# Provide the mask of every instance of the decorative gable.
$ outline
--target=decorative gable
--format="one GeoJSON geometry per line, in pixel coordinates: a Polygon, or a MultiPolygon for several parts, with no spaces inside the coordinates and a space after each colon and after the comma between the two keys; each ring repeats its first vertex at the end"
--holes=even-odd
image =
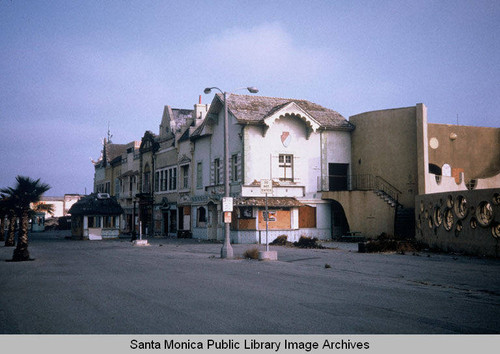
{"type": "Polygon", "coordinates": [[[306,126],[307,134],[307,139],[312,132],[316,131],[321,127],[320,123],[311,116],[308,112],[292,101],[283,105],[276,107],[272,110],[263,118],[263,122],[265,125],[263,131],[263,136],[265,136],[267,131],[272,124],[279,118],[288,116],[292,117],[296,117],[302,120],[306,126]]]}

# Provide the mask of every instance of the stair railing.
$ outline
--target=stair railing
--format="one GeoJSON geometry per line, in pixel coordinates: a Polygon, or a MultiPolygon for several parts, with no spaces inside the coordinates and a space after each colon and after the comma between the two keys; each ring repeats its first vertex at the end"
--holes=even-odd
{"type": "MultiPolygon", "coordinates": [[[[399,196],[403,193],[402,192],[383,178],[379,176],[377,176],[370,174],[359,174],[355,175],[347,175],[347,188],[344,190],[357,191],[368,191],[372,190],[375,191],[379,190],[384,192],[396,201],[399,200],[399,196]]],[[[339,176],[323,176],[318,179],[318,189],[324,191],[334,191],[329,181],[330,177],[341,177],[339,176]]]]}

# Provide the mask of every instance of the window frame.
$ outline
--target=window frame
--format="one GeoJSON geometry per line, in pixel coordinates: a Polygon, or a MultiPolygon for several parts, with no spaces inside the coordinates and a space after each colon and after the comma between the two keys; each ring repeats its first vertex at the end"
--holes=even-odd
{"type": "Polygon", "coordinates": [[[177,166],[173,165],[165,168],[159,169],[155,172],[159,180],[157,184],[155,180],[155,188],[158,183],[158,190],[154,190],[159,193],[168,192],[173,192],[177,191],[177,166]]]}
{"type": "Polygon", "coordinates": [[[215,158],[214,161],[214,185],[218,185],[222,184],[221,182],[222,178],[221,177],[221,163],[220,158],[215,158]]]}
{"type": "Polygon", "coordinates": [[[238,154],[233,154],[231,158],[231,168],[232,174],[231,178],[232,182],[237,182],[239,181],[238,166],[238,154]]]}
{"type": "Polygon", "coordinates": [[[278,167],[280,172],[279,179],[282,181],[289,181],[293,182],[294,180],[294,155],[292,154],[279,154],[278,157],[278,167]],[[289,171],[291,176],[288,176],[287,171],[289,171]]]}
{"type": "Polygon", "coordinates": [[[198,189],[202,189],[203,187],[203,164],[202,162],[198,162],[197,165],[197,181],[196,188],[198,189]]]}

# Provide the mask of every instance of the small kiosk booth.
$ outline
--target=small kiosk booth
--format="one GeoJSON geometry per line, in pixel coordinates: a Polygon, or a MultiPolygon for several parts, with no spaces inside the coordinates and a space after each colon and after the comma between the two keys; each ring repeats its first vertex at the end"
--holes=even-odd
{"type": "Polygon", "coordinates": [[[115,198],[106,193],[93,193],[82,198],[71,207],[69,211],[71,215],[71,230],[73,239],[81,239],[98,240],[114,238],[118,238],[120,231],[120,216],[124,211],[115,198]]]}
{"type": "Polygon", "coordinates": [[[45,231],[45,213],[43,212],[35,212],[32,217],[31,222],[31,231],[34,232],[41,232],[45,231]]]}

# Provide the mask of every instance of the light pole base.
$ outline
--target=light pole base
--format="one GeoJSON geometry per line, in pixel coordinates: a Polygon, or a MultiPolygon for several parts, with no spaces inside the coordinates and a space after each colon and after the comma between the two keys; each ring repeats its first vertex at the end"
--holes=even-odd
{"type": "Polygon", "coordinates": [[[225,258],[230,259],[234,258],[233,253],[233,249],[231,245],[226,245],[225,243],[221,249],[221,258],[225,258]]]}
{"type": "Polygon", "coordinates": [[[136,246],[149,246],[149,245],[148,241],[144,239],[145,240],[137,240],[133,241],[133,245],[136,246]]]}
{"type": "Polygon", "coordinates": [[[260,261],[277,261],[278,257],[277,256],[277,251],[260,251],[258,255],[259,262],[260,261]]]}

